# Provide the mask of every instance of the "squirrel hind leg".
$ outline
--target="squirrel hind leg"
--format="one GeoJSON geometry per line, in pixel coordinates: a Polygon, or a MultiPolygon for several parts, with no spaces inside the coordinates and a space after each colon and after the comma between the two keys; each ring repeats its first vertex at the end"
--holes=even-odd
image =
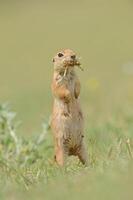
{"type": "Polygon", "coordinates": [[[77,151],[77,155],[79,159],[83,165],[88,166],[89,165],[89,161],[87,152],[86,148],[84,144],[82,144],[78,152],[77,151]]]}
{"type": "Polygon", "coordinates": [[[55,154],[54,159],[59,166],[63,167],[64,166],[65,158],[64,147],[63,149],[62,139],[60,138],[56,140],[55,150],[55,154]]]}
{"type": "Polygon", "coordinates": [[[62,149],[58,149],[55,153],[55,154],[54,158],[57,164],[62,167],[64,164],[64,154],[62,149]]]}

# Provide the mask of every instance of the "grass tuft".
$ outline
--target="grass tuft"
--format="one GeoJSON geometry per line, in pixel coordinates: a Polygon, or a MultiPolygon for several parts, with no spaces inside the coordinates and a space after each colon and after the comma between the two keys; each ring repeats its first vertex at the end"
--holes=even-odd
{"type": "Polygon", "coordinates": [[[128,116],[123,115],[118,121],[116,116],[104,123],[97,125],[90,123],[87,130],[88,134],[86,139],[88,147],[88,155],[90,159],[90,164],[88,167],[84,167],[75,157],[70,157],[67,162],[66,166],[63,168],[59,168],[53,161],[53,147],[51,144],[50,134],[47,133],[50,131],[49,121],[42,124],[42,132],[35,137],[31,136],[31,138],[24,138],[18,134],[18,122],[16,119],[16,113],[11,110],[9,104],[2,104],[0,107],[0,183],[1,199],[9,198],[11,194],[13,199],[28,199],[28,197],[32,199],[43,199],[44,194],[47,199],[59,198],[57,199],[66,198],[79,199],[83,196],[84,199],[88,199],[89,196],[99,199],[99,195],[101,195],[101,199],[110,199],[114,198],[114,192],[116,193],[115,197],[119,196],[121,190],[122,193],[121,199],[132,192],[130,186],[132,184],[133,172],[133,147],[132,124],[129,122],[133,116],[130,112],[128,116]],[[108,192],[111,195],[108,197],[108,192]]]}

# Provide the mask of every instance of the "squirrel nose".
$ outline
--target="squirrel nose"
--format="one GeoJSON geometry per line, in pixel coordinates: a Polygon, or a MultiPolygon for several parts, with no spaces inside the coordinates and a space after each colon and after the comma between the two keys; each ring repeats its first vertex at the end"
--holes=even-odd
{"type": "Polygon", "coordinates": [[[72,55],[71,58],[72,59],[74,60],[76,57],[76,55],[72,55]]]}

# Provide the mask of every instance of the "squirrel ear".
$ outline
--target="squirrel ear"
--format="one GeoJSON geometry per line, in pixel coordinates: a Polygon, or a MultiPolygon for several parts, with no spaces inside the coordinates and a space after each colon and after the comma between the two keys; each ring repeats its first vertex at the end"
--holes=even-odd
{"type": "Polygon", "coordinates": [[[52,62],[55,62],[55,59],[53,57],[52,62]]]}

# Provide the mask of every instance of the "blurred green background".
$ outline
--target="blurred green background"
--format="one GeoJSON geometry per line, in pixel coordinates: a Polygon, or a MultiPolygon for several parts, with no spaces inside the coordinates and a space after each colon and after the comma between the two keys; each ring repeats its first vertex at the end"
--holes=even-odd
{"type": "Polygon", "coordinates": [[[18,114],[18,118],[22,120],[21,130],[26,130],[27,134],[38,131],[43,119],[50,116],[52,108],[52,98],[50,85],[52,77],[53,69],[52,58],[59,48],[70,48],[76,51],[82,58],[82,62],[84,69],[84,73],[77,70],[81,80],[82,88],[81,99],[86,118],[86,127],[90,119],[99,120],[109,117],[112,112],[132,105],[133,99],[133,9],[133,2],[130,0],[78,0],[58,0],[55,1],[49,0],[42,1],[0,1],[0,102],[9,101],[18,114]]]}

